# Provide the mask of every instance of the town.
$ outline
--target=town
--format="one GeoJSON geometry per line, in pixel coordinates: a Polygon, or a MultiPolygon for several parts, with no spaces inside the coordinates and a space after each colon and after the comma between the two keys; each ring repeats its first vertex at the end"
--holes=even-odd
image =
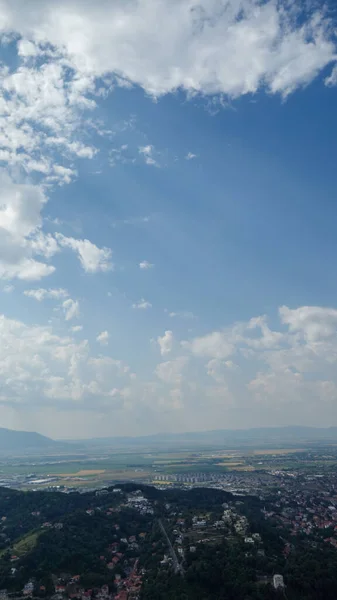
{"type": "Polygon", "coordinates": [[[337,565],[337,478],[334,473],[307,473],[273,470],[267,473],[229,473],[218,476],[202,474],[177,479],[168,485],[168,480],[158,481],[154,487],[128,483],[87,492],[38,491],[25,493],[1,487],[0,507],[3,513],[0,517],[0,600],[20,598],[46,598],[54,600],[76,599],[81,600],[140,600],[151,597],[151,588],[163,577],[169,587],[178,578],[181,586],[192,586],[188,576],[199,565],[208,563],[215,552],[243,565],[242,585],[250,586],[253,597],[268,597],[279,590],[287,589],[287,596],[292,599],[294,561],[313,552],[324,551],[325,559],[337,565]]]}

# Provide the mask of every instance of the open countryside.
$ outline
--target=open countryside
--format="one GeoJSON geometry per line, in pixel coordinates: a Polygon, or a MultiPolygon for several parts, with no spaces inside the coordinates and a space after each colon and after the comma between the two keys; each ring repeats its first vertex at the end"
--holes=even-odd
{"type": "Polygon", "coordinates": [[[202,451],[196,447],[189,452],[149,450],[141,452],[132,449],[122,454],[112,451],[104,456],[51,456],[42,458],[34,457],[29,458],[19,457],[0,461],[0,484],[14,486],[20,489],[92,489],[120,482],[135,481],[151,484],[174,485],[178,481],[186,486],[226,480],[229,475],[248,476],[284,471],[289,473],[299,470],[309,472],[319,466],[328,471],[337,465],[337,450],[335,446],[330,445],[319,448],[294,448],[256,448],[228,450],[210,449],[202,451]]]}

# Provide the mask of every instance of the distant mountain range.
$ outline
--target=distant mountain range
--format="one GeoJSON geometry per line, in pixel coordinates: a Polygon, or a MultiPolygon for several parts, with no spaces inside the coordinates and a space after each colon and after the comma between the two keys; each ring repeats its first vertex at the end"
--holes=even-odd
{"type": "Polygon", "coordinates": [[[321,443],[337,442],[337,427],[321,428],[294,426],[287,427],[272,427],[235,430],[217,430],[197,432],[177,433],[164,433],[146,436],[134,437],[117,437],[92,439],[81,441],[87,448],[95,446],[109,448],[141,447],[162,448],[190,448],[212,446],[236,447],[240,446],[269,445],[279,445],[321,443]]]}
{"type": "Polygon", "coordinates": [[[166,433],[135,437],[119,437],[99,438],[71,441],[56,441],[35,432],[16,431],[3,428],[0,428],[0,454],[15,454],[30,453],[34,454],[51,453],[87,453],[96,452],[100,450],[104,451],[129,448],[156,449],[194,449],[210,447],[219,447],[232,448],[257,446],[261,447],[294,446],[330,443],[337,443],[337,427],[321,428],[294,426],[287,427],[272,427],[235,430],[220,430],[180,433],[166,433]]]}
{"type": "Polygon", "coordinates": [[[34,432],[18,431],[0,428],[0,452],[20,453],[30,451],[41,451],[47,449],[58,448],[59,443],[38,433],[34,432]]]}

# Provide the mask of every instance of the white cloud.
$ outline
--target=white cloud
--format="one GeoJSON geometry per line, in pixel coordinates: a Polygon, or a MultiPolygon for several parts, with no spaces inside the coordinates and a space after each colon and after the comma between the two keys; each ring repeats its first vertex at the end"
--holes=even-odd
{"type": "MultiPolygon", "coordinates": [[[[18,41],[19,66],[14,70],[3,67],[0,87],[2,115],[0,122],[1,159],[13,167],[20,166],[26,173],[42,175],[48,180],[57,183],[69,183],[76,173],[73,169],[57,163],[55,152],[64,159],[81,158],[92,158],[96,149],[86,146],[75,138],[80,134],[81,128],[80,110],[95,108],[95,103],[85,95],[93,89],[92,77],[83,76],[70,68],[60,53],[34,43],[27,39],[22,39],[18,41]]],[[[2,12],[4,7],[2,2],[2,12]]]]}
{"type": "Polygon", "coordinates": [[[67,298],[69,295],[68,291],[62,288],[52,289],[53,288],[48,289],[40,288],[38,289],[30,289],[24,291],[24,295],[35,299],[40,302],[45,299],[60,299],[67,298]]]}
{"type": "MultiPolygon", "coordinates": [[[[0,277],[6,279],[16,278],[27,281],[39,280],[55,272],[55,267],[41,260],[37,260],[36,255],[48,260],[61,249],[53,236],[43,232],[41,214],[48,200],[47,191],[57,184],[70,183],[77,173],[72,164],[73,159],[92,158],[97,150],[81,142],[83,123],[82,112],[95,107],[95,102],[86,95],[94,90],[93,77],[81,75],[76,69],[72,69],[62,52],[39,40],[17,37],[20,33],[14,21],[9,31],[6,27],[1,31],[17,39],[17,57],[13,56],[10,67],[1,65],[0,100],[1,109],[0,126],[0,160],[2,167],[0,174],[0,277]]],[[[2,1],[1,14],[4,19],[7,7],[2,1]]]]}
{"type": "Polygon", "coordinates": [[[55,255],[60,249],[54,237],[50,234],[46,234],[40,231],[38,231],[30,241],[30,246],[33,253],[37,255],[41,255],[48,259],[55,255]]]}
{"type": "Polygon", "coordinates": [[[76,239],[71,237],[67,237],[57,232],[56,238],[60,246],[65,248],[69,248],[76,252],[78,256],[83,269],[88,273],[105,272],[111,270],[113,267],[111,260],[112,250],[105,247],[99,248],[93,243],[86,239],[82,240],[76,239]]]}
{"type": "Polygon", "coordinates": [[[13,285],[8,284],[4,286],[3,291],[5,293],[12,293],[14,290],[15,289],[13,285]]]}
{"type": "MultiPolygon", "coordinates": [[[[11,176],[0,173],[0,278],[38,281],[54,272],[55,268],[49,261],[61,247],[73,248],[87,273],[112,269],[111,249],[98,247],[88,240],[77,240],[63,236],[55,237],[42,231],[41,215],[48,199],[47,195],[53,186],[69,183],[77,176],[77,160],[94,158],[97,150],[88,140],[88,128],[104,134],[104,128],[87,117],[96,107],[96,100],[114,86],[138,85],[155,97],[181,90],[190,98],[197,94],[236,97],[261,90],[285,96],[299,87],[307,84],[336,59],[336,46],[332,27],[325,10],[297,10],[295,4],[257,0],[227,1],[225,11],[216,0],[202,0],[197,6],[190,0],[158,0],[155,12],[149,0],[135,0],[84,4],[79,0],[49,0],[47,9],[37,0],[25,4],[20,0],[1,0],[0,29],[4,42],[10,39],[17,54],[8,66],[1,64],[0,103],[0,162],[8,167],[11,176]],[[165,29],[157,24],[165,22],[165,29]]],[[[138,157],[150,165],[158,165],[158,153],[152,144],[139,145],[137,141],[138,157]]],[[[336,85],[336,65],[324,80],[326,85],[336,85]]],[[[124,144],[117,151],[126,153],[128,145],[124,144]]],[[[185,159],[195,158],[194,152],[188,152],[185,159]]]]}
{"type": "Polygon", "coordinates": [[[152,308],[152,304],[143,298],[139,301],[135,303],[132,304],[132,308],[135,309],[137,309],[144,310],[152,308]]]}
{"type": "Polygon", "coordinates": [[[79,302],[75,301],[70,298],[69,298],[63,302],[62,305],[63,310],[65,315],[65,320],[68,321],[73,319],[74,318],[79,318],[80,314],[79,307],[79,302]]]}
{"type": "Polygon", "coordinates": [[[283,305],[279,310],[281,321],[288,326],[290,331],[301,333],[308,342],[316,342],[330,337],[337,334],[337,310],[332,308],[327,308],[311,306],[304,306],[293,310],[283,305]]]}
{"type": "Polygon", "coordinates": [[[259,349],[265,349],[277,347],[283,342],[285,341],[284,333],[273,331],[267,326],[267,320],[265,316],[260,316],[262,317],[253,318],[247,323],[246,328],[238,326],[234,329],[237,339],[242,336],[242,340],[247,346],[259,349]],[[257,338],[260,329],[261,336],[257,338]],[[252,331],[253,336],[249,335],[252,331]]]}
{"type": "Polygon", "coordinates": [[[133,164],[137,161],[134,155],[135,150],[129,149],[128,144],[124,144],[118,147],[112,148],[109,152],[109,162],[110,166],[115,167],[118,163],[125,164],[133,164]]]}
{"type": "Polygon", "coordinates": [[[83,326],[82,325],[79,325],[71,327],[71,331],[75,333],[79,332],[83,330],[83,326]]]}
{"type": "Polygon", "coordinates": [[[228,376],[228,371],[235,371],[238,367],[233,361],[229,360],[225,361],[218,358],[211,359],[206,365],[207,374],[214,379],[217,383],[222,384],[226,384],[228,376]]]}
{"type": "Polygon", "coordinates": [[[287,335],[281,332],[271,330],[268,326],[266,316],[251,318],[249,322],[239,322],[228,328],[221,331],[215,331],[200,337],[196,337],[190,341],[183,341],[181,346],[187,349],[196,356],[223,359],[229,358],[233,354],[240,348],[246,354],[255,350],[265,350],[273,348],[277,348],[287,341],[287,335]]]}
{"type": "Polygon", "coordinates": [[[227,361],[224,362],[224,363],[227,368],[231,370],[236,370],[238,367],[233,361],[229,360],[227,361]]]}
{"type": "MultiPolygon", "coordinates": [[[[80,415],[80,410],[100,411],[108,409],[114,411],[114,405],[107,402],[111,390],[116,387],[115,382],[118,380],[126,383],[129,376],[129,367],[121,361],[108,358],[98,358],[90,356],[88,341],[75,342],[72,337],[57,335],[50,327],[28,326],[20,322],[0,316],[0,334],[2,342],[0,349],[0,375],[2,383],[0,407],[7,406],[21,414],[25,406],[36,408],[35,414],[37,419],[40,411],[55,407],[57,413],[64,410],[66,414],[72,405],[80,415]]],[[[122,387],[121,398],[127,398],[127,390],[122,387]]],[[[120,407],[124,406],[121,400],[120,407]]]]}
{"type": "MultiPolygon", "coordinates": [[[[169,408],[173,409],[174,410],[181,410],[183,407],[183,393],[181,389],[179,388],[175,388],[171,390],[170,389],[169,395],[170,399],[169,408]]],[[[166,401],[166,407],[168,403],[166,401]]]]}
{"type": "Polygon", "coordinates": [[[110,337],[108,331],[103,331],[97,336],[96,341],[102,345],[107,345],[110,337]]]}
{"type": "Polygon", "coordinates": [[[129,374],[130,368],[127,364],[126,365],[123,361],[106,356],[101,356],[97,358],[89,358],[89,364],[95,366],[97,374],[98,380],[104,380],[107,373],[113,370],[117,372],[121,376],[129,374]]]}
{"type": "Polygon", "coordinates": [[[1,176],[0,199],[0,228],[15,240],[22,240],[27,236],[35,232],[41,224],[41,210],[47,200],[43,190],[41,187],[28,184],[16,184],[11,180],[9,176],[2,172],[1,176]]]}
{"type": "Polygon", "coordinates": [[[169,317],[172,318],[177,318],[188,319],[192,320],[197,318],[196,317],[191,311],[179,311],[175,312],[169,312],[169,317]]]}
{"type": "Polygon", "coordinates": [[[1,339],[3,343],[0,350],[0,373],[8,403],[16,403],[23,404],[36,401],[37,397],[45,398],[56,394],[56,387],[64,393],[70,400],[76,397],[79,387],[75,374],[74,365],[86,360],[87,352],[86,344],[73,344],[71,338],[58,336],[48,327],[28,326],[18,321],[7,319],[1,315],[0,320],[1,339]]]}
{"type": "Polygon", "coordinates": [[[217,382],[219,383],[223,383],[225,382],[224,371],[224,363],[221,359],[215,358],[209,361],[206,366],[207,370],[207,374],[211,377],[217,382]]]}
{"type": "Polygon", "coordinates": [[[157,365],[155,371],[156,374],[159,379],[168,384],[176,386],[181,383],[182,379],[182,372],[188,361],[188,360],[184,355],[173,360],[164,362],[157,365]]]}
{"type": "Polygon", "coordinates": [[[191,152],[188,152],[186,156],[185,157],[186,160],[192,160],[196,158],[197,156],[197,155],[191,152]]]}
{"type": "Polygon", "coordinates": [[[35,260],[34,254],[44,255],[48,258],[49,251],[43,251],[42,245],[37,242],[40,232],[40,228],[42,223],[41,212],[47,200],[44,192],[41,186],[23,183],[15,183],[4,170],[0,170],[0,277],[5,279],[16,278],[24,280],[38,280],[54,271],[54,267],[45,263],[35,260]]]}
{"type": "Polygon", "coordinates": [[[145,0],[131,0],[127,3],[118,1],[112,3],[84,4],[78,0],[50,0],[47,10],[42,10],[39,2],[25,6],[20,0],[2,0],[2,30],[6,33],[13,31],[23,35],[18,51],[27,63],[25,71],[12,81],[10,89],[21,90],[29,107],[36,106],[32,112],[54,129],[60,128],[63,132],[70,122],[73,129],[72,108],[83,105],[91,108],[92,104],[86,95],[93,87],[92,77],[116,72],[115,83],[122,85],[133,83],[139,85],[148,93],[157,96],[181,89],[190,94],[224,94],[233,97],[255,92],[264,87],[270,92],[286,94],[309,82],[334,59],[336,52],[329,21],[323,9],[305,12],[303,7],[269,1],[262,3],[257,0],[228,1],[225,8],[218,2],[203,0],[197,5],[189,0],[173,3],[169,0],[158,0],[155,12],[151,3],[145,0]],[[29,62],[42,53],[42,45],[49,41],[55,48],[45,47],[44,52],[52,58],[38,77],[30,71],[29,62]],[[66,71],[67,64],[73,66],[73,71],[66,71]],[[50,84],[44,89],[42,84],[45,80],[50,84]],[[67,87],[60,84],[67,77],[67,87]]]}
{"type": "Polygon", "coordinates": [[[330,86],[332,87],[336,85],[337,85],[337,65],[335,65],[331,73],[325,80],[325,84],[330,87],[330,86]]]}
{"type": "Polygon", "coordinates": [[[139,268],[142,270],[148,270],[154,267],[154,264],[153,264],[148,261],[144,260],[139,263],[139,268]]]}
{"type": "MultiPolygon", "coordinates": [[[[269,327],[266,316],[252,318],[246,322],[235,323],[224,330],[193,338],[181,346],[173,346],[173,332],[167,331],[157,341],[163,357],[172,352],[171,358],[152,366],[152,378],[147,380],[142,372],[138,373],[123,361],[109,356],[92,356],[87,340],[78,343],[70,336],[59,335],[52,327],[27,326],[20,322],[0,317],[0,376],[3,386],[0,396],[0,412],[7,406],[21,414],[24,406],[28,406],[36,421],[41,410],[53,408],[51,420],[75,407],[81,424],[84,412],[89,410],[93,421],[99,414],[104,418],[112,411],[125,422],[126,432],[130,420],[143,419],[142,426],[159,430],[165,425],[177,429],[216,428],[226,417],[226,426],[231,427],[297,423],[327,425],[337,419],[337,333],[335,309],[319,307],[281,307],[278,326],[269,327]],[[179,408],[179,422],[174,420],[174,412],[179,408]],[[228,343],[233,357],[228,357],[228,343]],[[180,349],[178,356],[174,355],[175,348],[180,349]]],[[[79,328],[75,327],[70,330],[75,333],[79,328]]]]}
{"type": "Polygon", "coordinates": [[[138,149],[139,154],[143,156],[146,164],[152,166],[159,166],[157,161],[153,157],[155,150],[153,145],[148,145],[144,146],[140,146],[138,149]]]}
{"type": "Polygon", "coordinates": [[[23,258],[15,264],[6,263],[6,261],[0,259],[0,278],[7,279],[12,279],[16,278],[25,281],[37,281],[51,274],[55,271],[55,267],[32,259],[23,258]]]}
{"type": "Polygon", "coordinates": [[[145,146],[140,146],[139,149],[139,153],[144,155],[147,156],[151,156],[151,155],[153,151],[153,146],[151,145],[147,145],[145,146]]]}
{"type": "Polygon", "coordinates": [[[48,181],[52,181],[56,180],[56,181],[68,184],[71,183],[72,179],[77,175],[76,171],[70,168],[59,165],[54,165],[53,168],[53,173],[48,179],[48,181]]]}
{"type": "Polygon", "coordinates": [[[214,332],[201,337],[195,338],[190,342],[183,342],[183,346],[190,350],[196,356],[214,357],[219,359],[226,358],[232,354],[235,347],[227,332],[214,332]]]}
{"type": "Polygon", "coordinates": [[[171,352],[173,347],[173,332],[169,330],[167,330],[161,338],[160,335],[157,339],[158,344],[159,344],[161,356],[167,354],[171,352]]]}

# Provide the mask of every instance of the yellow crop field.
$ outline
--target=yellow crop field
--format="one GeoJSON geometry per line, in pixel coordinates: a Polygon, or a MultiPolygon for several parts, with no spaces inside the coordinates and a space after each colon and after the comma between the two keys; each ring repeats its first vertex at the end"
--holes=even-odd
{"type": "Polygon", "coordinates": [[[104,473],[107,471],[104,469],[84,469],[74,473],[64,473],[56,474],[60,477],[77,477],[82,476],[99,475],[104,473]]]}
{"type": "Polygon", "coordinates": [[[253,453],[255,455],[283,455],[296,453],[301,452],[306,452],[306,449],[292,448],[288,448],[290,449],[282,449],[254,450],[253,453]]]}

